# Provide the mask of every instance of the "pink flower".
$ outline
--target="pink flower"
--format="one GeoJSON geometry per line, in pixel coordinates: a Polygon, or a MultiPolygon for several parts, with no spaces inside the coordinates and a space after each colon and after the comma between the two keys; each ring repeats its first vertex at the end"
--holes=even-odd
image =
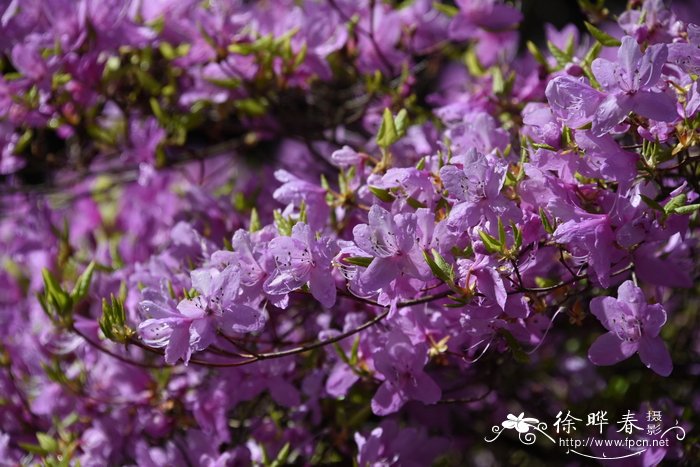
{"type": "Polygon", "coordinates": [[[590,361],[597,365],[612,365],[628,358],[635,353],[639,353],[640,359],[646,366],[662,376],[668,376],[672,370],[672,363],[670,355],[659,333],[667,318],[664,308],[659,304],[647,305],[643,292],[630,281],[626,281],[618,288],[618,298],[608,297],[596,297],[591,302],[591,311],[609,332],[599,337],[590,348],[588,354],[590,361]]]}

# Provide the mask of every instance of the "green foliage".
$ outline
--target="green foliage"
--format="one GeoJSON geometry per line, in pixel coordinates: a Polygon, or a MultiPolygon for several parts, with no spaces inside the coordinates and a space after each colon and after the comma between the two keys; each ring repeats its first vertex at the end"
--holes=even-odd
{"type": "Polygon", "coordinates": [[[435,249],[431,249],[430,253],[427,251],[423,251],[423,255],[426,262],[435,276],[452,287],[454,286],[455,275],[453,265],[448,263],[442,255],[435,249]]]}
{"type": "Polygon", "coordinates": [[[611,36],[598,28],[592,24],[586,21],[585,24],[587,30],[598,42],[604,46],[609,47],[618,47],[621,45],[621,41],[611,36]]]}
{"type": "Polygon", "coordinates": [[[392,202],[395,200],[395,196],[390,193],[389,190],[377,187],[372,186],[368,186],[369,191],[376,197],[380,200],[386,202],[392,202]]]}
{"type": "Polygon", "coordinates": [[[382,122],[376,138],[377,143],[381,148],[386,149],[405,135],[408,124],[407,112],[405,109],[401,109],[395,118],[387,107],[383,112],[382,122]]]}
{"type": "Polygon", "coordinates": [[[374,258],[372,257],[363,257],[357,256],[355,257],[345,257],[342,261],[348,264],[363,267],[369,267],[374,258]]]}
{"type": "Polygon", "coordinates": [[[45,268],[41,271],[44,284],[44,292],[37,294],[37,297],[44,311],[51,320],[58,326],[68,329],[72,327],[74,306],[87,296],[96,265],[92,261],[78,278],[71,292],[67,292],[61,285],[59,281],[51,271],[45,268]]]}
{"type": "Polygon", "coordinates": [[[111,294],[110,301],[103,297],[102,306],[103,313],[99,322],[100,328],[107,339],[120,343],[126,343],[134,335],[134,331],[126,324],[126,315],[123,303],[123,299],[115,296],[111,294]]]}

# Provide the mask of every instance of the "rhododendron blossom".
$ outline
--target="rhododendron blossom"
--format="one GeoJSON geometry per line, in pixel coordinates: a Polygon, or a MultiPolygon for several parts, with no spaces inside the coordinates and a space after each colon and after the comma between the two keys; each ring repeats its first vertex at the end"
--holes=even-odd
{"type": "Polygon", "coordinates": [[[413,466],[618,463],[627,465],[690,464],[697,455],[697,394],[700,195],[700,2],[687,0],[545,2],[500,0],[414,1],[286,0],[245,1],[13,0],[0,3],[0,465],[259,466],[310,465],[413,466]]]}

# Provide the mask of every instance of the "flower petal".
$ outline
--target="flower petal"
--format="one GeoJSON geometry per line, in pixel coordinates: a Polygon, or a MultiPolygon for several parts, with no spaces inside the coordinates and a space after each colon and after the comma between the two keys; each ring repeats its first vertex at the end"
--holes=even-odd
{"type": "Polygon", "coordinates": [[[330,270],[316,267],[312,270],[309,283],[311,292],[314,298],[320,302],[324,306],[328,308],[332,307],[335,303],[337,294],[336,290],[335,281],[330,270]]]}
{"type": "Polygon", "coordinates": [[[255,332],[261,330],[265,325],[267,317],[264,311],[244,304],[234,304],[225,310],[219,321],[221,328],[224,332],[242,333],[255,332]]]}
{"type": "Polygon", "coordinates": [[[668,122],[673,122],[679,118],[676,108],[676,100],[666,93],[647,91],[638,91],[631,99],[632,107],[632,111],[644,117],[659,121],[668,122]]]}
{"type": "Polygon", "coordinates": [[[423,372],[420,372],[414,375],[415,381],[415,385],[412,384],[405,387],[406,394],[412,399],[420,401],[426,404],[435,404],[440,398],[442,393],[440,388],[431,377],[423,372]]]}
{"type": "Polygon", "coordinates": [[[672,371],[673,366],[670,354],[666,346],[661,337],[654,337],[652,338],[644,336],[639,343],[639,355],[642,362],[649,368],[658,374],[665,377],[669,376],[672,371]]]}
{"type": "Polygon", "coordinates": [[[404,397],[397,391],[391,383],[385,381],[378,389],[371,401],[371,407],[374,414],[382,416],[397,412],[402,407],[406,401],[404,397]]]}
{"type": "Polygon", "coordinates": [[[189,318],[190,319],[197,319],[202,317],[205,315],[207,307],[207,302],[202,296],[198,296],[193,299],[183,299],[177,306],[178,311],[183,315],[183,319],[189,318]]]}
{"type": "Polygon", "coordinates": [[[590,305],[590,309],[593,315],[597,317],[606,329],[610,331],[615,331],[616,327],[615,322],[629,313],[629,311],[617,298],[605,296],[607,297],[596,297],[591,300],[590,305]]]}
{"type": "Polygon", "coordinates": [[[190,340],[189,325],[188,323],[187,325],[179,326],[173,329],[167,346],[165,352],[165,361],[169,364],[175,364],[181,357],[186,365],[187,365],[192,352],[189,341],[190,340]]]}
{"type": "Polygon", "coordinates": [[[600,336],[591,346],[588,352],[589,360],[596,365],[603,366],[612,365],[628,358],[638,350],[638,343],[621,340],[616,334],[610,332],[600,336]]]}
{"type": "Polygon", "coordinates": [[[658,337],[661,327],[666,323],[667,315],[662,305],[658,304],[646,305],[640,315],[640,317],[643,323],[643,331],[646,336],[651,337],[658,337]]]}

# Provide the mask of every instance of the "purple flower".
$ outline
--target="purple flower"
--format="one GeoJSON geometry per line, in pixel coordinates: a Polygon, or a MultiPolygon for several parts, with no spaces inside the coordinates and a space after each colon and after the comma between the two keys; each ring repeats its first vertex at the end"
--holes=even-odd
{"type": "Polygon", "coordinates": [[[638,156],[631,152],[623,150],[611,135],[595,136],[592,132],[576,131],[575,138],[577,144],[585,153],[584,161],[590,172],[586,175],[604,179],[609,179],[618,181],[623,189],[627,188],[636,174],[636,165],[638,156]]]}
{"type": "Polygon", "coordinates": [[[268,300],[278,308],[287,308],[289,300],[287,294],[272,294],[264,291],[264,284],[270,276],[269,272],[275,271],[274,258],[266,244],[277,236],[277,231],[273,228],[266,228],[253,234],[241,229],[236,231],[231,241],[233,251],[221,250],[213,253],[211,257],[212,264],[220,268],[224,268],[231,264],[236,264],[240,270],[241,300],[245,302],[258,304],[263,300],[268,300]]]}
{"type": "Polygon", "coordinates": [[[480,153],[488,154],[495,150],[504,151],[510,142],[508,134],[491,115],[482,111],[475,111],[470,107],[461,107],[452,104],[435,111],[451,128],[445,133],[450,139],[453,152],[460,154],[475,150],[480,153]]]}
{"type": "Polygon", "coordinates": [[[558,117],[569,127],[576,128],[591,122],[600,104],[605,99],[605,95],[594,89],[581,78],[575,78],[567,75],[555,77],[547,86],[545,93],[554,115],[558,117]]]}
{"type": "Polygon", "coordinates": [[[393,205],[400,211],[405,205],[406,201],[409,197],[422,203],[427,206],[433,206],[435,196],[430,174],[426,171],[422,171],[412,167],[407,168],[390,168],[380,180],[373,184],[380,188],[391,190],[394,195],[399,200],[393,205]]]}
{"type": "Polygon", "coordinates": [[[528,103],[523,109],[522,114],[524,126],[523,127],[523,133],[537,142],[542,142],[556,148],[560,147],[561,139],[561,125],[554,117],[551,107],[543,103],[528,103]]]}
{"type": "Polygon", "coordinates": [[[494,259],[490,256],[477,254],[474,259],[462,259],[458,260],[458,269],[461,277],[464,277],[466,288],[476,288],[488,299],[499,306],[501,310],[505,310],[506,302],[508,297],[503,280],[497,270],[498,265],[494,259]]]}
{"type": "Polygon", "coordinates": [[[644,0],[641,9],[631,9],[622,13],[618,19],[618,23],[625,33],[635,38],[639,43],[646,42],[651,43],[666,42],[670,42],[671,38],[669,28],[675,21],[675,15],[666,6],[664,0],[644,0]]]}
{"type": "Polygon", "coordinates": [[[676,42],[668,45],[668,58],[669,62],[677,64],[689,73],[699,74],[700,70],[700,26],[693,24],[687,26],[688,43],[676,42]]]}
{"type": "Polygon", "coordinates": [[[663,66],[666,61],[668,52],[665,44],[652,45],[642,54],[636,40],[626,35],[622,40],[615,63],[600,57],[592,62],[593,73],[603,88],[609,94],[596,113],[592,129],[599,135],[609,132],[613,127],[622,122],[630,111],[651,119],[670,122],[677,118],[675,100],[668,94],[652,91],[660,80],[663,66]]]}
{"type": "Polygon", "coordinates": [[[554,233],[554,237],[557,243],[565,244],[575,255],[587,257],[589,265],[601,285],[608,286],[610,279],[610,270],[615,251],[615,235],[611,226],[611,220],[607,214],[578,213],[581,214],[574,219],[560,224],[554,233]]]}
{"type": "Polygon", "coordinates": [[[192,353],[207,348],[215,339],[218,328],[227,333],[255,332],[263,328],[265,321],[265,312],[245,304],[235,302],[239,292],[240,270],[235,266],[229,266],[221,272],[217,270],[196,270],[191,273],[193,287],[201,294],[193,299],[184,299],[177,306],[177,311],[173,310],[168,299],[159,298],[157,293],[144,293],[145,300],[140,303],[139,307],[144,314],[151,317],[139,324],[139,331],[145,343],[156,347],[165,347],[165,359],[167,363],[173,364],[181,358],[187,363],[192,353]]]}
{"type": "Polygon", "coordinates": [[[396,420],[390,419],[384,419],[381,424],[365,435],[359,432],[354,433],[354,439],[357,446],[357,453],[356,464],[362,466],[369,466],[376,467],[394,465],[400,465],[406,467],[419,467],[433,464],[436,458],[445,452],[450,443],[445,438],[430,437],[425,426],[401,428],[396,420]]]}
{"type": "Polygon", "coordinates": [[[378,415],[385,415],[396,412],[409,400],[417,400],[427,404],[434,404],[441,398],[441,388],[422,370],[428,360],[426,344],[414,345],[402,331],[394,330],[389,335],[386,345],[373,355],[374,367],[386,378],[371,401],[372,411],[378,415]]]}
{"type": "Polygon", "coordinates": [[[454,39],[464,39],[473,38],[478,30],[481,29],[492,31],[507,30],[515,28],[522,18],[522,14],[516,9],[497,0],[459,0],[456,2],[460,9],[460,13],[454,18],[450,28],[450,36],[454,39]]]}
{"type": "Polygon", "coordinates": [[[363,292],[368,292],[380,290],[388,286],[395,279],[399,279],[403,274],[416,278],[425,277],[427,273],[426,266],[422,253],[415,240],[416,222],[416,214],[400,214],[393,216],[389,212],[377,205],[372,205],[368,217],[369,224],[360,224],[354,227],[353,232],[355,242],[359,248],[374,258],[366,270],[362,271],[358,278],[358,284],[363,292]]]}
{"type": "Polygon", "coordinates": [[[496,58],[512,47],[517,41],[517,34],[515,30],[523,15],[516,9],[498,0],[457,0],[457,4],[461,11],[453,18],[448,30],[450,38],[456,40],[477,39],[477,52],[480,60],[487,65],[492,65],[496,58]]]}
{"type": "Polygon", "coordinates": [[[440,177],[451,198],[458,200],[449,214],[448,224],[451,229],[462,231],[480,224],[484,220],[495,224],[499,216],[508,217],[517,215],[515,206],[500,194],[506,175],[506,168],[497,161],[472,150],[463,157],[463,169],[453,165],[444,166],[440,171],[440,177]]]}
{"type": "Polygon", "coordinates": [[[672,370],[672,363],[670,355],[659,333],[667,318],[666,312],[661,304],[647,304],[643,292],[630,281],[626,281],[618,288],[618,298],[608,297],[596,297],[591,302],[591,311],[609,332],[599,337],[592,345],[588,353],[589,358],[595,365],[611,365],[628,358],[638,352],[641,360],[646,366],[662,376],[669,376],[672,370]]]}
{"type": "Polygon", "coordinates": [[[277,170],[274,175],[276,179],[283,183],[274,193],[274,198],[279,201],[285,203],[292,203],[298,207],[304,201],[307,207],[309,225],[315,230],[322,230],[326,224],[330,210],[325,200],[326,190],[316,184],[306,181],[295,176],[285,170],[277,170]]]}
{"type": "Polygon", "coordinates": [[[327,237],[316,238],[308,225],[299,222],[293,228],[291,237],[284,236],[273,239],[269,245],[269,250],[275,259],[277,268],[274,274],[268,278],[264,286],[265,292],[275,294],[287,294],[300,288],[307,283],[314,298],[327,307],[332,307],[336,300],[336,292],[335,281],[332,275],[332,259],[335,254],[335,243],[327,237]]]}
{"type": "Polygon", "coordinates": [[[362,160],[362,156],[355,151],[354,149],[347,145],[346,145],[332,153],[331,158],[334,164],[341,168],[346,168],[354,165],[358,165],[362,160]]]}

